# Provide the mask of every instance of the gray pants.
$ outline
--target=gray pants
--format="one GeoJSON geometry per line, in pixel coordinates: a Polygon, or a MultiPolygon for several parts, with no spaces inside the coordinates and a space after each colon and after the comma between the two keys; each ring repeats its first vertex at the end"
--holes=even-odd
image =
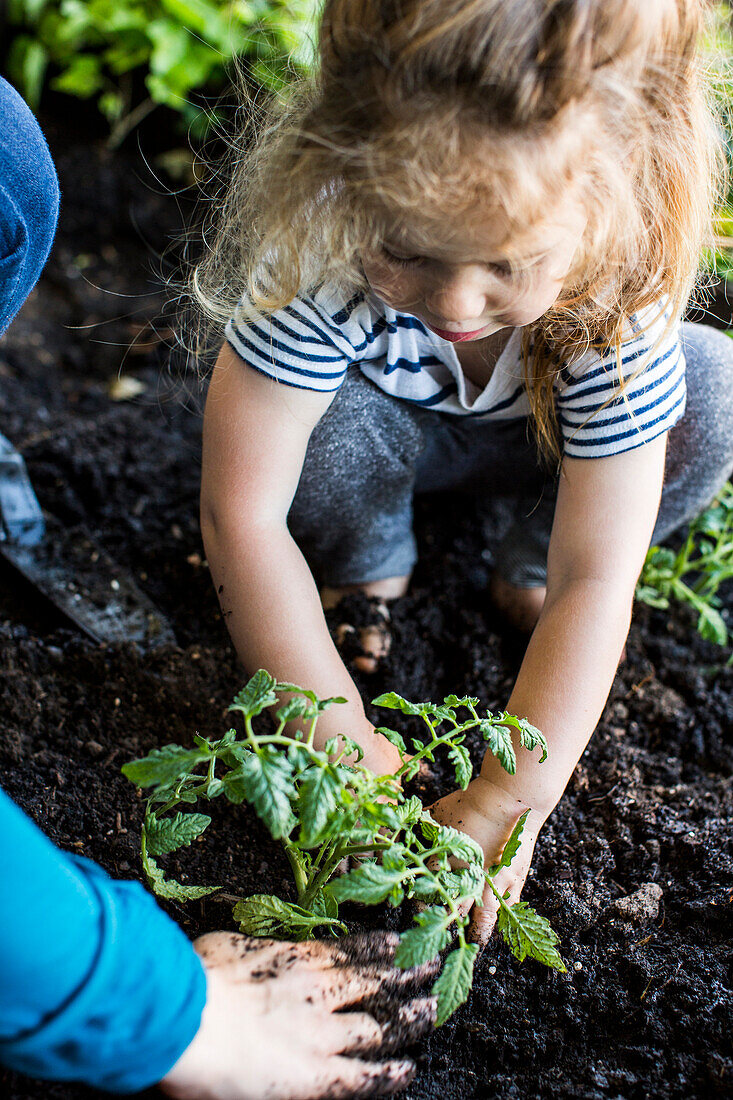
{"type": "MultiPolygon", "coordinates": [[[[414,494],[448,490],[466,492],[486,502],[502,498],[509,503],[512,518],[495,554],[495,567],[502,578],[523,588],[546,584],[546,559],[558,483],[541,466],[526,418],[503,421],[485,421],[426,410],[384,393],[355,366],[311,436],[298,489],[289,516],[289,527],[320,583],[339,586],[410,574],[417,558],[412,512],[414,494]]],[[[687,408],[669,435],[662,499],[652,541],[659,542],[704,509],[730,475],[733,464],[733,340],[708,326],[685,322],[681,331],[687,366],[687,408]]]]}

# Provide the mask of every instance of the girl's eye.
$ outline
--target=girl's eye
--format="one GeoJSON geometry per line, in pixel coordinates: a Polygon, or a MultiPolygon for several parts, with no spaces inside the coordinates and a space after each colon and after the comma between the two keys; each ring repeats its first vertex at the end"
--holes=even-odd
{"type": "Polygon", "coordinates": [[[399,265],[410,265],[418,263],[422,257],[416,256],[401,256],[394,253],[390,249],[383,245],[381,249],[390,262],[399,265]]]}

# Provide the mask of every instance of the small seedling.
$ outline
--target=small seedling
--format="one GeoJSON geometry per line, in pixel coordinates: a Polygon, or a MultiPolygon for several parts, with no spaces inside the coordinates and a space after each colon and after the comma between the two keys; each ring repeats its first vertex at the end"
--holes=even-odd
{"type": "Polygon", "coordinates": [[[293,871],[297,900],[293,902],[260,893],[238,900],[233,911],[243,933],[300,940],[312,937],[317,929],[336,936],[348,931],[339,911],[343,902],[400,905],[406,897],[424,904],[410,929],[403,933],[394,960],[404,969],[429,961],[449,946],[454,931],[457,942],[433,988],[438,1001],[437,1020],[441,1024],[465,1001],[470,991],[477,946],[466,941],[468,918],[460,909],[467,901],[480,904],[487,881],[499,904],[498,927],[518,960],[533,957],[551,968],[566,970],[557,948],[558,938],[547,921],[522,901],[511,906],[492,881],[499,870],[510,865],[520,846],[526,813],[519,818],[497,865],[486,870],[481,849],[469,836],[435,822],[418,797],[405,795],[403,784],[415,776],[423,758],[433,762],[436,752],[446,750],[460,787],[466,789],[473,773],[465,736],[475,728],[509,774],[517,769],[513,730],[522,748],[547,752],[544,736],[527,721],[504,713],[479,715],[477,698],[449,696],[441,704],[411,703],[392,691],[374,700],[374,704],[421,720],[426,739],[413,739],[411,756],[400,733],[382,726],[379,731],[398,749],[401,765],[393,775],[375,776],[361,764],[361,748],[347,736],[333,737],[320,752],[313,746],[319,714],[343,698],[319,700],[313,692],[278,681],[261,669],[235,698],[229,710],[240,716],[243,734],[232,728],[218,741],[195,736],[193,748],[170,744],[124,766],[122,771],[136,786],[150,788],[141,838],[143,870],[152,889],[160,896],[181,901],[201,897],[220,887],[183,885],[166,876],[154,859],[188,845],[204,832],[211,819],[202,813],[182,813],[178,807],[223,796],[234,804],[250,802],[269,830],[282,844],[293,871]],[[269,732],[254,732],[253,720],[281,702],[269,732]],[[339,877],[339,866],[346,857],[357,857],[357,866],[339,877]],[[285,727],[296,719],[303,729],[289,737],[285,727]]]}
{"type": "Polygon", "coordinates": [[[733,484],[728,481],[716,500],[690,526],[686,539],[677,553],[667,547],[653,546],[648,552],[636,591],[637,599],[654,607],[664,609],[669,608],[672,598],[687,603],[698,613],[697,629],[704,638],[723,646],[728,645],[728,628],[718,609],[722,605],[717,593],[722,583],[733,578],[733,484]]]}

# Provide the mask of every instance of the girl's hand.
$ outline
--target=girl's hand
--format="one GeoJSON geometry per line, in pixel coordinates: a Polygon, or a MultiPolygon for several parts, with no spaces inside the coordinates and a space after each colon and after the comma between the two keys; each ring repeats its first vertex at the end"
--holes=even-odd
{"type": "MultiPolygon", "coordinates": [[[[430,813],[441,824],[452,827],[471,836],[482,847],[486,869],[496,864],[517,821],[528,806],[480,776],[471,781],[465,791],[459,790],[441,799],[430,808],[430,813]]],[[[507,902],[513,904],[518,901],[528,873],[537,836],[542,823],[540,816],[531,812],[526,820],[521,838],[521,845],[509,868],[503,868],[495,877],[494,884],[502,896],[509,890],[507,902]]],[[[496,922],[499,905],[488,883],[483,896],[483,907],[474,906],[469,930],[469,938],[483,946],[487,944],[496,922]]]]}
{"type": "Polygon", "coordinates": [[[335,945],[316,941],[297,944],[219,932],[203,936],[194,943],[207,972],[207,998],[200,1028],[187,1050],[159,1086],[177,1100],[305,1100],[390,1094],[405,1087],[414,1076],[415,1064],[405,1057],[384,1061],[377,1060],[416,1041],[434,1025],[435,999],[414,996],[418,988],[437,974],[439,962],[404,972],[392,966],[398,935],[385,933],[348,937],[335,945]],[[364,1011],[343,1011],[368,996],[381,1020],[364,1011]]]}
{"type": "Polygon", "coordinates": [[[397,748],[382,735],[377,732],[371,724],[367,723],[368,727],[364,735],[353,737],[365,754],[360,763],[375,775],[393,775],[398,771],[402,764],[397,748]]]}

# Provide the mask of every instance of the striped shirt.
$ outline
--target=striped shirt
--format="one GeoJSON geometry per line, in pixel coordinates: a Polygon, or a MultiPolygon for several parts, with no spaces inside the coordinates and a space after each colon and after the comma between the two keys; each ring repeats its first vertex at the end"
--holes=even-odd
{"type": "MultiPolygon", "coordinates": [[[[359,293],[346,302],[324,287],[311,297],[297,297],[288,306],[266,317],[255,315],[243,299],[226,327],[226,338],[236,353],[253,368],[288,386],[325,392],[338,390],[350,365],[355,363],[380,388],[395,397],[441,413],[494,420],[528,417],[530,406],[523,375],[520,328],[514,328],[485,387],[477,386],[463,373],[453,344],[436,335],[414,316],[391,309],[373,294],[359,293]]],[[[685,360],[680,341],[679,323],[660,341],[668,316],[661,303],[634,316],[618,357],[614,349],[588,351],[559,372],[555,383],[556,405],[566,456],[586,458],[605,457],[638,447],[670,429],[685,409],[685,360]]]]}

